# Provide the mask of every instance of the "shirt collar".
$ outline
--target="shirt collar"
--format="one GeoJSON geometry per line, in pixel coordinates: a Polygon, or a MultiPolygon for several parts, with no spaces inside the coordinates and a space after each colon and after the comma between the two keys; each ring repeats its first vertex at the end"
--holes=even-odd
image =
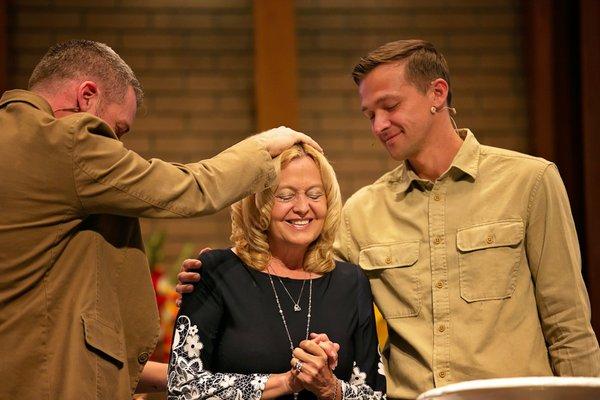
{"type": "Polygon", "coordinates": [[[463,143],[455,156],[453,161],[449,169],[449,171],[453,169],[457,169],[468,175],[474,179],[476,179],[478,173],[480,150],[480,145],[472,132],[468,129],[458,129],[457,132],[459,136],[463,139],[463,143]]]}
{"type": "Polygon", "coordinates": [[[19,89],[5,91],[0,100],[0,108],[1,108],[10,103],[15,102],[25,102],[42,111],[44,111],[51,115],[53,115],[52,109],[48,102],[42,97],[30,91],[19,89]]]}
{"type": "Polygon", "coordinates": [[[409,188],[413,181],[423,180],[416,175],[409,166],[406,159],[402,164],[389,173],[387,181],[390,183],[395,184],[397,189],[401,192],[405,192],[409,188]]]}
{"type": "MultiPolygon", "coordinates": [[[[440,177],[443,177],[455,171],[460,171],[461,175],[465,174],[470,176],[471,178],[476,179],[478,171],[480,150],[480,144],[469,129],[458,129],[457,133],[463,141],[463,143],[454,158],[448,170],[440,177]]],[[[388,178],[388,182],[396,184],[399,191],[404,192],[410,187],[413,182],[417,182],[423,185],[431,184],[428,180],[420,178],[410,167],[406,159],[401,165],[391,172],[388,178]]],[[[458,174],[455,174],[455,179],[459,178],[458,174]]]]}

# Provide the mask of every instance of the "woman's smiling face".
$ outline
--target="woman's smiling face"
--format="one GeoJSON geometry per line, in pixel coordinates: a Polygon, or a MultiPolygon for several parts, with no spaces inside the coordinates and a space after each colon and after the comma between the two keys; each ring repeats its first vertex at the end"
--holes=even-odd
{"type": "Polygon", "coordinates": [[[281,170],[278,186],[274,194],[274,198],[269,229],[269,243],[272,253],[278,249],[293,248],[306,250],[310,244],[318,238],[322,231],[327,213],[327,200],[320,172],[314,160],[307,156],[294,159],[281,170]]]}

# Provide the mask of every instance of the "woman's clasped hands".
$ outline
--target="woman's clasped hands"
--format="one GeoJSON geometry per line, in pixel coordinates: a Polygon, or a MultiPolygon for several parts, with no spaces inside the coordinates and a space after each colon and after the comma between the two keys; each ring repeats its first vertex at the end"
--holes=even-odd
{"type": "Polygon", "coordinates": [[[290,389],[296,393],[303,389],[310,391],[320,399],[327,400],[333,400],[341,398],[340,392],[341,390],[339,382],[333,372],[337,364],[338,358],[339,345],[330,341],[326,334],[317,334],[311,333],[310,339],[301,341],[292,354],[293,356],[290,362],[291,366],[291,373],[290,389]]]}

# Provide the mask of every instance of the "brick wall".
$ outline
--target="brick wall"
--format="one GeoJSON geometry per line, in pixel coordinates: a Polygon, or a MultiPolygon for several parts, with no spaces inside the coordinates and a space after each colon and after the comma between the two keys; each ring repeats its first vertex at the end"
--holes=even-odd
{"type": "Polygon", "coordinates": [[[368,1],[338,0],[315,0],[297,2],[302,128],[317,135],[336,167],[345,197],[396,165],[387,155],[378,142],[374,143],[369,132],[369,123],[361,114],[356,88],[350,76],[351,69],[362,55],[384,43],[403,38],[421,38],[433,42],[445,56],[450,66],[454,105],[458,112],[456,119],[458,126],[472,128],[482,143],[524,151],[528,148],[522,59],[520,10],[518,0],[416,0],[406,1],[390,0],[368,1]]]}
{"type": "MultiPolygon", "coordinates": [[[[524,151],[528,149],[522,58],[520,6],[518,0],[380,0],[376,1],[334,0],[300,0],[296,1],[300,81],[300,129],[310,133],[323,144],[338,173],[344,196],[371,182],[395,165],[380,146],[371,139],[367,121],[361,116],[355,87],[349,75],[351,68],[360,56],[380,44],[401,38],[418,37],[433,41],[446,56],[451,68],[458,125],[472,127],[483,143],[524,151]]],[[[209,157],[244,137],[254,130],[252,51],[252,2],[247,0],[16,0],[9,4],[9,86],[24,88],[33,66],[50,44],[70,38],[83,37],[108,43],[133,67],[145,88],[146,103],[136,122],[133,133],[125,137],[126,144],[147,158],[156,157],[178,162],[188,162],[209,157]]],[[[185,242],[193,243],[198,250],[201,246],[225,247],[229,232],[228,212],[200,219],[164,221],[143,220],[144,233],[163,229],[167,232],[166,261],[171,264],[185,242]]]]}

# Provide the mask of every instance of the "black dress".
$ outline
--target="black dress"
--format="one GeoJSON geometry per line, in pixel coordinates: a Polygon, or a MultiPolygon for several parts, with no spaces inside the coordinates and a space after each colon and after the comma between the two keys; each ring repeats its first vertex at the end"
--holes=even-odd
{"type": "MultiPolygon", "coordinates": [[[[291,355],[290,344],[282,321],[268,274],[249,268],[230,250],[215,250],[202,255],[201,281],[195,285],[195,292],[185,295],[176,323],[170,361],[168,381],[169,399],[260,399],[269,374],[289,371],[291,355]]],[[[385,379],[378,349],[370,286],[368,280],[356,265],[336,261],[336,269],[322,276],[305,282],[295,279],[272,277],[294,346],[306,337],[308,306],[311,297],[311,317],[309,331],[327,334],[331,340],[340,344],[338,367],[333,372],[342,382],[343,399],[381,399],[385,390],[385,379]],[[297,301],[299,294],[301,311],[295,311],[290,295],[297,301]]],[[[314,394],[302,390],[299,399],[315,399],[314,394]]]]}

